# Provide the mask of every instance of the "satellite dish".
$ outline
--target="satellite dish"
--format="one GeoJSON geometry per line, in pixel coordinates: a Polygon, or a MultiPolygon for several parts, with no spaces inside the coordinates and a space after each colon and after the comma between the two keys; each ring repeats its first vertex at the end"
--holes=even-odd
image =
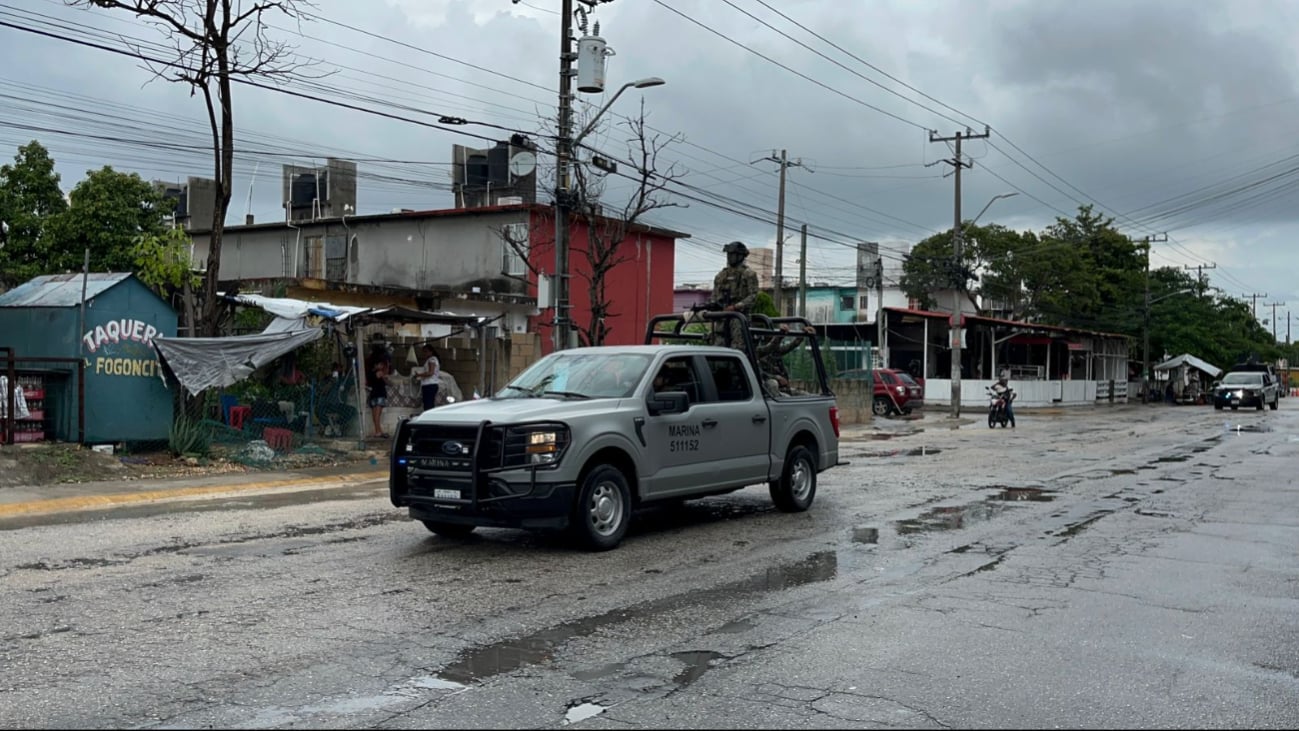
{"type": "Polygon", "coordinates": [[[516,177],[521,177],[529,175],[535,170],[536,164],[536,157],[534,153],[526,151],[516,152],[510,159],[509,164],[509,170],[512,175],[516,177]]]}

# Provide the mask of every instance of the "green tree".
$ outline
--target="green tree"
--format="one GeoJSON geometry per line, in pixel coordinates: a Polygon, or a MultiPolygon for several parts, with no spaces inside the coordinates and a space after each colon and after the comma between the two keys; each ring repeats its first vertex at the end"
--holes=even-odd
{"type": "Polygon", "coordinates": [[[35,276],[56,271],[49,265],[47,228],[54,219],[66,210],[67,203],[59,186],[60,176],[54,172],[54,162],[47,150],[36,140],[18,149],[13,163],[0,167],[0,218],[8,227],[6,242],[0,253],[0,288],[14,287],[35,276]]]}
{"type": "Polygon", "coordinates": [[[924,309],[938,308],[951,309],[950,301],[938,302],[938,294],[959,287],[962,293],[979,312],[984,312],[991,301],[1020,315],[1032,312],[1032,290],[1025,288],[1026,272],[1021,269],[1038,244],[1036,236],[1030,232],[1018,232],[1000,225],[975,226],[967,222],[963,228],[961,258],[954,262],[952,230],[941,232],[918,243],[905,258],[901,286],[908,297],[919,301],[924,309]]]}
{"type": "Polygon", "coordinates": [[[190,257],[191,238],[183,229],[171,228],[158,233],[153,232],[138,234],[133,244],[131,252],[134,265],[133,269],[143,282],[165,297],[171,292],[188,286],[197,288],[202,278],[194,272],[190,257]]]}
{"type": "Polygon", "coordinates": [[[157,237],[165,232],[163,213],[170,205],[160,190],[134,173],[120,173],[106,166],[98,170],[88,171],[87,176],[75,186],[70,195],[70,205],[54,222],[52,233],[56,241],[49,252],[51,266],[59,270],[81,269],[85,249],[90,248],[90,266],[92,271],[135,271],[137,267],[135,252],[137,241],[144,237],[157,237]]]}
{"type": "Polygon", "coordinates": [[[1041,236],[1043,244],[1054,249],[1057,256],[1082,258],[1074,276],[1070,278],[1067,299],[1043,310],[1040,314],[1045,321],[1067,326],[1134,334],[1131,326],[1111,319],[1112,313],[1126,309],[1134,302],[1142,302],[1146,262],[1143,247],[1113,227],[1113,219],[1097,215],[1090,204],[1080,206],[1074,219],[1058,218],[1041,236]]]}

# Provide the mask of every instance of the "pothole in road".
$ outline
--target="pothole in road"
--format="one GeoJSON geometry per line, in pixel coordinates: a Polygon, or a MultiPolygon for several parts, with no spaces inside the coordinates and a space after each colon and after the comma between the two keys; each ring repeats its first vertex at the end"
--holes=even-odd
{"type": "Polygon", "coordinates": [[[634,606],[560,624],[526,636],[509,638],[489,645],[474,647],[461,652],[454,661],[434,675],[441,680],[462,684],[479,681],[526,667],[552,661],[557,651],[570,640],[594,634],[602,629],[623,623],[646,619],[660,613],[678,610],[686,605],[731,605],[742,595],[757,595],[830,580],[838,575],[838,557],[834,551],[824,551],[812,554],[800,561],[773,567],[741,580],[661,598],[634,606]]]}
{"type": "Polygon", "coordinates": [[[672,657],[685,664],[685,668],[674,677],[674,683],[680,688],[685,688],[699,679],[712,667],[714,662],[725,657],[720,653],[712,651],[686,651],[673,653],[672,657]]]}
{"type": "Polygon", "coordinates": [[[604,712],[608,708],[597,703],[581,700],[570,702],[561,725],[567,725],[571,724],[594,717],[604,712]]]}
{"type": "Polygon", "coordinates": [[[917,448],[880,451],[855,452],[846,456],[866,458],[884,458],[906,456],[929,456],[941,453],[941,449],[922,446],[917,448]]]}
{"type": "Polygon", "coordinates": [[[852,530],[852,540],[855,543],[868,544],[878,544],[879,532],[878,528],[870,527],[859,527],[852,530]]]}
{"type": "Polygon", "coordinates": [[[1055,494],[1051,491],[1033,487],[1007,487],[981,501],[957,506],[942,506],[934,508],[915,518],[896,521],[895,526],[899,535],[956,530],[966,527],[970,524],[989,520],[1011,507],[1007,503],[1022,502],[1048,502],[1055,499],[1055,494]]]}

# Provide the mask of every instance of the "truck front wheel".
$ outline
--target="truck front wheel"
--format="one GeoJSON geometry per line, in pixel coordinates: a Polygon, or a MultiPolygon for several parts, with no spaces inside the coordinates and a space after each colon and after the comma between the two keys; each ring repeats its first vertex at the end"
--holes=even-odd
{"type": "Polygon", "coordinates": [[[588,550],[603,551],[617,547],[623,539],[630,523],[631,507],[630,491],[626,478],[621,471],[612,465],[605,464],[596,466],[587,473],[581,483],[571,526],[575,538],[588,550]]]}
{"type": "Polygon", "coordinates": [[[770,483],[769,487],[772,500],[778,509],[785,512],[799,512],[806,511],[812,503],[815,495],[817,475],[815,460],[810,450],[801,445],[793,445],[787,454],[780,479],[770,483]]]}

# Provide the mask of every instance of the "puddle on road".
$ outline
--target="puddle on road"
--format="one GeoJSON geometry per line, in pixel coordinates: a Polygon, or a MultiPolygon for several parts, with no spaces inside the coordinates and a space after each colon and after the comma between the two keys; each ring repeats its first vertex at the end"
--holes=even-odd
{"type": "Polygon", "coordinates": [[[936,448],[931,448],[924,446],[915,448],[878,451],[854,452],[847,455],[848,456],[863,458],[886,458],[908,456],[927,456],[939,454],[943,450],[936,448]]]}
{"type": "Polygon", "coordinates": [[[1273,428],[1267,424],[1241,424],[1231,425],[1225,422],[1224,427],[1224,431],[1237,433],[1248,432],[1254,433],[1267,432],[1272,432],[1273,428]]]}
{"type": "Polygon", "coordinates": [[[686,651],[673,653],[672,657],[685,664],[685,668],[674,677],[674,683],[680,688],[685,688],[700,678],[712,667],[714,662],[726,657],[720,653],[712,651],[686,651]]]}
{"type": "Polygon", "coordinates": [[[1049,502],[1055,500],[1055,494],[1051,491],[1042,488],[1030,487],[1007,487],[997,494],[992,496],[989,500],[1011,501],[1015,502],[1020,501],[1049,502]]]}
{"type": "Polygon", "coordinates": [[[895,523],[896,529],[900,535],[957,530],[965,527],[970,524],[989,520],[1008,509],[1006,503],[994,501],[983,501],[959,506],[947,506],[934,508],[916,518],[902,520],[895,523]]]}
{"type": "Polygon", "coordinates": [[[879,532],[878,528],[870,527],[853,528],[852,535],[852,541],[856,543],[867,544],[878,544],[879,532]]]}
{"type": "Polygon", "coordinates": [[[572,639],[589,636],[606,627],[647,618],[666,611],[674,611],[691,604],[733,604],[739,595],[767,593],[830,580],[838,574],[838,559],[835,551],[825,551],[812,554],[798,562],[776,566],[738,581],[661,598],[629,608],[614,610],[598,615],[560,624],[526,636],[510,638],[489,645],[471,648],[460,653],[454,661],[435,674],[438,679],[463,685],[552,660],[556,651],[572,639]]]}
{"type": "Polygon", "coordinates": [[[1187,461],[1189,459],[1189,455],[1173,455],[1169,456],[1161,457],[1155,460],[1156,463],[1178,463],[1187,461]]]}
{"type": "Polygon", "coordinates": [[[1019,502],[1048,502],[1056,499],[1053,492],[1039,488],[1025,487],[1006,487],[999,492],[980,501],[963,505],[936,507],[915,518],[896,521],[895,526],[899,535],[956,530],[966,527],[970,524],[990,520],[1011,507],[1006,503],[1019,502]]]}
{"type": "Polygon", "coordinates": [[[579,701],[574,701],[569,704],[567,711],[561,725],[567,725],[594,717],[602,713],[607,710],[606,706],[591,702],[579,701]]]}
{"type": "Polygon", "coordinates": [[[739,634],[747,631],[755,627],[756,623],[750,619],[740,619],[729,622],[714,630],[709,634],[739,634]]]}

